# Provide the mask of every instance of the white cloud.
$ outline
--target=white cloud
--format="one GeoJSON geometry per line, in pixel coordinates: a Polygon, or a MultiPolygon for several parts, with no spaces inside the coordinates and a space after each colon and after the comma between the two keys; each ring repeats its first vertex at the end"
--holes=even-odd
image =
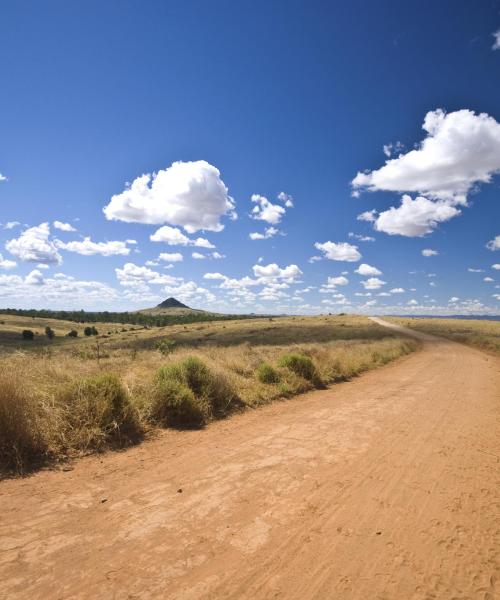
{"type": "Polygon", "coordinates": [[[206,258],[206,256],[202,254],[197,252],[193,252],[192,255],[192,257],[193,259],[202,260],[206,258]]]}
{"type": "Polygon", "coordinates": [[[489,250],[493,251],[498,250],[500,249],[500,235],[497,235],[497,236],[486,244],[486,246],[489,250]]]}
{"type": "Polygon", "coordinates": [[[390,293],[394,294],[405,293],[405,291],[404,289],[399,287],[400,288],[394,288],[390,290],[390,293]]]}
{"type": "Polygon", "coordinates": [[[130,249],[126,246],[126,242],[120,241],[97,242],[93,242],[90,237],[86,237],[81,241],[72,241],[65,243],[59,240],[55,240],[55,245],[60,249],[86,256],[100,255],[108,257],[118,255],[127,255],[130,253],[130,249]]]}
{"type": "Polygon", "coordinates": [[[220,253],[216,251],[214,252],[212,252],[211,255],[212,258],[218,260],[218,259],[222,259],[226,258],[226,255],[220,253]]]}
{"type": "Polygon", "coordinates": [[[416,192],[435,199],[465,204],[467,193],[479,183],[487,183],[491,181],[492,175],[500,171],[500,125],[495,119],[484,113],[476,115],[473,111],[465,109],[447,113],[440,109],[426,113],[423,125],[427,135],[418,147],[392,160],[387,160],[384,166],[374,171],[358,172],[352,183],[354,190],[409,192],[416,192]]]}
{"type": "Polygon", "coordinates": [[[5,177],[1,172],[0,175],[0,181],[6,181],[7,179],[6,175],[5,177]]]}
{"type": "Polygon", "coordinates": [[[20,260],[24,262],[32,262],[46,264],[61,264],[62,260],[56,246],[53,241],[49,239],[50,233],[50,229],[49,224],[45,222],[37,226],[29,228],[22,232],[19,237],[8,241],[5,246],[8,251],[20,260]]]}
{"type": "Polygon", "coordinates": [[[500,270],[500,264],[498,263],[494,264],[493,264],[491,268],[495,270],[500,270]]]}
{"type": "Polygon", "coordinates": [[[71,225],[72,224],[62,222],[57,220],[53,222],[53,227],[56,229],[67,232],[73,232],[77,230],[71,225]]]}
{"type": "Polygon", "coordinates": [[[28,274],[25,279],[25,283],[29,285],[43,285],[44,283],[44,279],[43,275],[40,271],[35,269],[28,274]]]}
{"type": "Polygon", "coordinates": [[[302,272],[298,266],[294,264],[281,268],[275,263],[273,263],[266,265],[254,265],[252,268],[255,276],[261,281],[266,282],[270,280],[281,279],[291,283],[297,280],[302,274],[302,272]]]}
{"type": "Polygon", "coordinates": [[[383,151],[385,155],[389,158],[390,158],[393,153],[396,152],[400,152],[404,149],[404,145],[399,141],[398,141],[394,143],[390,143],[383,146],[383,151]]]}
{"type": "Polygon", "coordinates": [[[330,291],[335,290],[337,286],[344,286],[349,284],[349,280],[344,276],[339,276],[335,277],[328,277],[327,283],[323,285],[320,291],[330,291]]]}
{"type": "Polygon", "coordinates": [[[4,259],[1,253],[0,254],[0,268],[5,269],[11,269],[16,267],[17,263],[15,261],[7,260],[9,259],[4,259]]]}
{"type": "Polygon", "coordinates": [[[252,240],[259,240],[268,239],[275,236],[275,235],[279,233],[279,230],[272,226],[265,229],[264,233],[253,232],[249,234],[249,238],[252,240]]]}
{"type": "Polygon", "coordinates": [[[358,269],[355,270],[355,272],[363,276],[376,276],[381,274],[382,272],[378,269],[365,263],[363,263],[359,265],[358,269]]]}
{"type": "Polygon", "coordinates": [[[494,42],[492,46],[492,50],[499,50],[500,48],[500,29],[496,31],[491,35],[494,37],[494,42]]]}
{"type": "Polygon", "coordinates": [[[373,210],[363,212],[357,216],[357,220],[361,221],[374,222],[376,219],[377,212],[375,209],[371,209],[373,210]]]}
{"type": "Polygon", "coordinates": [[[375,277],[371,277],[366,280],[361,282],[365,289],[369,290],[373,290],[378,289],[384,285],[386,284],[386,282],[379,279],[379,278],[375,277]]]}
{"type": "Polygon", "coordinates": [[[425,257],[429,257],[436,256],[439,254],[438,251],[431,249],[423,249],[421,252],[421,254],[425,257]]]}
{"type": "Polygon", "coordinates": [[[294,207],[294,203],[293,198],[291,195],[284,192],[280,192],[277,196],[277,199],[284,203],[284,205],[288,208],[294,207]]]}
{"type": "Polygon", "coordinates": [[[348,236],[349,238],[353,238],[363,242],[374,242],[375,238],[370,236],[366,236],[350,232],[349,231],[348,236]]]}
{"type": "Polygon", "coordinates": [[[377,231],[385,232],[390,235],[400,235],[408,237],[421,237],[431,232],[439,223],[444,222],[460,214],[460,210],[444,202],[434,202],[422,196],[417,197],[413,200],[409,195],[404,195],[398,208],[393,207],[380,213],[375,222],[374,226],[377,231]]]}
{"type": "Polygon", "coordinates": [[[484,282],[489,283],[494,282],[494,279],[490,277],[484,277],[483,280],[484,282]]]}
{"type": "Polygon", "coordinates": [[[262,220],[273,225],[279,223],[286,212],[286,208],[277,204],[273,204],[265,197],[258,194],[253,194],[251,197],[251,201],[256,204],[251,213],[251,218],[258,220],[262,220]]]}
{"type": "Polygon", "coordinates": [[[459,297],[454,297],[456,296],[449,298],[449,303],[456,303],[460,300],[459,297]]]}
{"type": "Polygon", "coordinates": [[[162,226],[149,237],[151,241],[167,243],[169,245],[192,246],[208,248],[214,248],[214,245],[204,238],[199,237],[195,239],[191,239],[182,233],[180,229],[168,226],[162,226]]]}
{"type": "Polygon", "coordinates": [[[170,223],[170,225],[181,226],[190,234],[199,230],[220,231],[224,228],[220,220],[225,214],[235,218],[233,199],[228,194],[228,190],[221,178],[219,170],[204,160],[190,162],[175,162],[169,167],[156,173],[143,175],[137,178],[121,193],[113,196],[109,204],[103,209],[107,219],[152,224],[170,223]]]}
{"type": "Polygon", "coordinates": [[[182,278],[175,277],[157,272],[144,266],[140,266],[133,263],[127,263],[121,268],[116,268],[115,271],[117,278],[122,286],[129,287],[141,287],[145,290],[144,284],[175,285],[182,281],[182,278]]]}
{"type": "Polygon", "coordinates": [[[418,305],[418,302],[416,300],[412,299],[407,302],[408,305],[418,305]]]}
{"type": "Polygon", "coordinates": [[[468,272],[476,273],[480,273],[485,271],[483,269],[467,268],[468,272]]]}
{"type": "Polygon", "coordinates": [[[313,245],[322,252],[323,252],[324,258],[337,261],[356,262],[361,259],[361,255],[356,246],[350,244],[345,242],[337,243],[329,241],[322,243],[317,242],[313,245]]]}
{"type": "Polygon", "coordinates": [[[17,221],[8,221],[3,227],[4,229],[9,230],[15,228],[15,227],[20,225],[21,223],[17,221]]]}
{"type": "Polygon", "coordinates": [[[213,280],[224,280],[228,278],[224,275],[220,273],[216,272],[207,272],[209,273],[205,273],[203,277],[206,279],[213,280]]]}
{"type": "Polygon", "coordinates": [[[183,260],[183,255],[180,253],[160,253],[157,260],[158,260],[166,262],[182,262],[183,260]]]}

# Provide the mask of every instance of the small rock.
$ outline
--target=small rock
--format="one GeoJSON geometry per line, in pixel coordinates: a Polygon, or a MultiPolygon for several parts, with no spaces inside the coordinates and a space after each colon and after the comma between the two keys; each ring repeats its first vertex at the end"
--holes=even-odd
{"type": "Polygon", "coordinates": [[[376,535],[381,535],[382,533],[383,532],[380,531],[376,532],[376,535]]]}
{"type": "Polygon", "coordinates": [[[183,492],[182,488],[179,488],[177,491],[177,493],[182,493],[183,492]]]}
{"type": "Polygon", "coordinates": [[[103,503],[107,502],[108,499],[104,497],[104,498],[101,499],[101,503],[103,503]]]}

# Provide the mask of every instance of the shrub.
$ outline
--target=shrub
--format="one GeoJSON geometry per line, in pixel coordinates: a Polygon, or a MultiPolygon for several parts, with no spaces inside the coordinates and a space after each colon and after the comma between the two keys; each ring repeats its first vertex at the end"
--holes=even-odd
{"type": "Polygon", "coordinates": [[[311,358],[305,355],[296,353],[288,353],[290,354],[285,354],[279,359],[278,365],[288,369],[297,375],[307,380],[312,381],[317,377],[316,369],[311,358]]]}
{"type": "Polygon", "coordinates": [[[159,351],[163,355],[167,355],[171,353],[174,349],[176,342],[169,338],[164,338],[164,339],[156,341],[154,345],[155,349],[159,351]]]}
{"type": "Polygon", "coordinates": [[[73,382],[68,388],[61,393],[59,400],[65,408],[66,426],[65,436],[68,447],[83,450],[94,449],[99,450],[109,446],[122,446],[130,443],[138,438],[142,432],[138,413],[133,405],[127,392],[117,376],[112,374],[101,374],[73,382]]]}
{"type": "Polygon", "coordinates": [[[43,416],[40,402],[21,380],[10,374],[0,373],[0,466],[6,470],[16,470],[21,473],[32,463],[43,456],[48,449],[43,434],[43,416]]]}
{"type": "Polygon", "coordinates": [[[84,328],[84,335],[87,336],[98,335],[98,330],[94,327],[96,326],[88,326],[84,328]]]}
{"type": "Polygon", "coordinates": [[[54,330],[52,330],[50,326],[47,326],[45,329],[45,334],[48,339],[52,339],[55,337],[55,333],[54,330]]]}
{"type": "Polygon", "coordinates": [[[203,400],[195,398],[193,392],[184,384],[166,377],[161,373],[156,379],[154,387],[153,398],[150,410],[150,415],[154,421],[164,426],[185,427],[198,427],[203,425],[207,420],[209,413],[209,407],[203,400]]]}
{"type": "Polygon", "coordinates": [[[22,337],[24,340],[28,340],[32,341],[34,338],[34,332],[31,330],[23,330],[22,333],[22,337]]]}
{"type": "Polygon", "coordinates": [[[264,362],[259,365],[256,371],[256,375],[258,380],[263,383],[268,384],[275,384],[279,382],[280,378],[279,374],[269,363],[264,362]]]}
{"type": "Polygon", "coordinates": [[[78,331],[73,329],[67,334],[69,338],[70,337],[74,337],[74,338],[78,337],[78,331]]]}
{"type": "Polygon", "coordinates": [[[201,425],[213,416],[222,416],[236,397],[233,387],[229,383],[225,376],[212,370],[202,361],[196,357],[188,357],[182,361],[161,367],[157,372],[155,378],[152,410],[155,415],[163,414],[162,421],[180,425],[201,425]]]}

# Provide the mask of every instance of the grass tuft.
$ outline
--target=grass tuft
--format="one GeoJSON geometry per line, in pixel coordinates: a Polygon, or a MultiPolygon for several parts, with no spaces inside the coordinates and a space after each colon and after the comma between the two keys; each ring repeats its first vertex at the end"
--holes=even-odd
{"type": "Polygon", "coordinates": [[[280,382],[280,376],[277,370],[268,363],[263,361],[256,370],[256,376],[258,380],[262,383],[269,384],[275,384],[280,382]]]}

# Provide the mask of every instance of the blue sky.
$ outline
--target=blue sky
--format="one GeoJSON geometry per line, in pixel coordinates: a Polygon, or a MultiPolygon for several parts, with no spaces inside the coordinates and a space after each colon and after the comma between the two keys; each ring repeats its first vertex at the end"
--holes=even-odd
{"type": "Polygon", "coordinates": [[[173,295],[192,306],[227,312],[489,313],[500,312],[500,33],[500,3],[495,1],[267,2],[56,2],[4,2],[0,8],[0,307],[137,310],[173,295]]]}

